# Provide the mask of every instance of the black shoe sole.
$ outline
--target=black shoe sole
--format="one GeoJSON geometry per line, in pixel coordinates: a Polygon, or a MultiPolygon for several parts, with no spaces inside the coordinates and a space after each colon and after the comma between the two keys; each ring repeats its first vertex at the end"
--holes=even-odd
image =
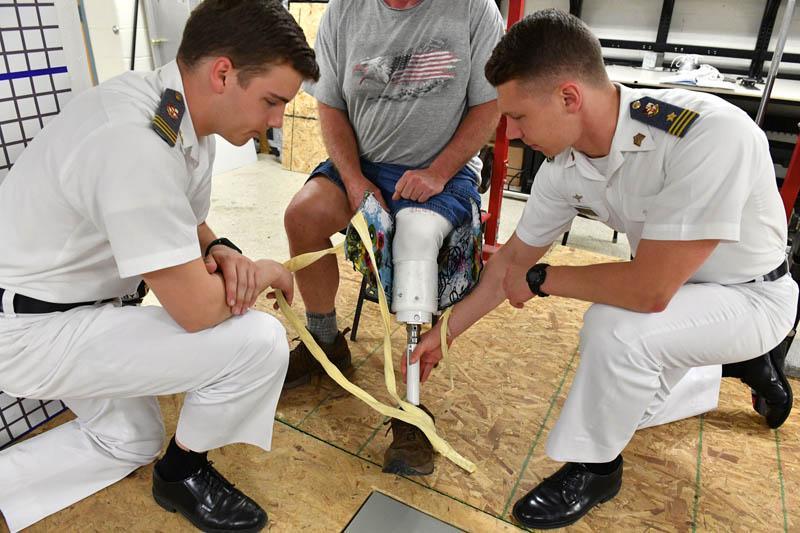
{"type": "Polygon", "coordinates": [[[158,505],[168,512],[173,513],[179,513],[186,519],[196,528],[206,533],[230,533],[234,532],[239,533],[257,533],[263,530],[266,526],[268,522],[267,518],[264,523],[253,528],[248,529],[232,530],[227,529],[223,530],[219,529],[207,528],[199,524],[184,512],[169,502],[159,496],[153,491],[152,495],[158,505]]]}
{"type": "Polygon", "coordinates": [[[752,400],[754,409],[767,420],[767,425],[772,429],[776,429],[782,425],[786,420],[791,412],[793,404],[793,392],[790,384],[785,375],[783,367],[783,360],[778,360],[771,352],[769,355],[771,363],[775,369],[781,383],[788,394],[788,399],[784,406],[786,407],[784,412],[781,417],[771,422],[767,418],[767,414],[771,408],[776,408],[768,405],[765,399],[761,397],[756,393],[752,393],[752,400]]]}
{"type": "Polygon", "coordinates": [[[385,473],[407,476],[420,476],[433,474],[434,469],[433,462],[423,465],[418,468],[411,467],[404,461],[400,459],[396,459],[383,466],[382,471],[385,473]]]}
{"type": "MultiPolygon", "coordinates": [[[[283,389],[284,391],[296,388],[308,384],[316,377],[323,377],[328,375],[323,369],[319,371],[303,375],[290,382],[284,382],[283,389]]],[[[337,367],[344,376],[349,378],[353,374],[354,370],[352,363],[348,363],[348,365],[343,368],[337,367]]]]}
{"type": "Polygon", "coordinates": [[[621,487],[621,484],[613,493],[584,510],[581,514],[571,518],[571,519],[558,522],[544,523],[527,524],[516,515],[516,505],[512,510],[512,516],[517,523],[529,529],[554,529],[566,527],[577,522],[592,510],[598,506],[611,500],[617,495],[621,487]]]}

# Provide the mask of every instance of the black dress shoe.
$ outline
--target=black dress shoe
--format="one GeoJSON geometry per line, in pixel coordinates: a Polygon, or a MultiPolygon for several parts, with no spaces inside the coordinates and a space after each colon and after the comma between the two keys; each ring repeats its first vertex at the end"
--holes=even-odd
{"type": "Polygon", "coordinates": [[[589,472],[582,463],[567,463],[553,475],[547,478],[517,502],[513,509],[513,516],[518,522],[526,527],[536,529],[550,529],[564,527],[577,521],[596,505],[610,500],[619,492],[622,481],[623,466],[621,461],[618,468],[608,475],[600,475],[589,472]]]}
{"type": "Polygon", "coordinates": [[[160,506],[170,512],[179,512],[200,530],[207,532],[230,532],[247,533],[261,531],[267,525],[267,514],[260,506],[232,485],[208,462],[196,472],[184,480],[173,482],[166,481],[159,475],[157,465],[153,472],[153,497],[160,506]]]}
{"type": "Polygon", "coordinates": [[[785,341],[766,354],[753,359],[737,363],[726,365],[726,374],[739,378],[751,388],[753,408],[764,417],[769,427],[774,429],[782,425],[791,412],[793,401],[793,395],[791,386],[784,373],[784,362],[786,355],[785,341]]]}

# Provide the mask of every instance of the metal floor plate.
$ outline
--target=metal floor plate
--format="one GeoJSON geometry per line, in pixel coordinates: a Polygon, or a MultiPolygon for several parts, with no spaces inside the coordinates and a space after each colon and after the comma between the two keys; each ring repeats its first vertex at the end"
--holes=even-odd
{"type": "Polygon", "coordinates": [[[344,533],[451,533],[459,532],[460,530],[442,521],[379,492],[373,491],[348,524],[343,530],[344,533]]]}

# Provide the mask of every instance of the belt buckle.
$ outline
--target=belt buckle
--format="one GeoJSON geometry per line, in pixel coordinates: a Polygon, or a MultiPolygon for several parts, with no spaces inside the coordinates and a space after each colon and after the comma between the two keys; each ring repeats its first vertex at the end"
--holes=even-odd
{"type": "Polygon", "coordinates": [[[14,300],[16,293],[10,290],[0,289],[0,310],[5,318],[16,318],[16,311],[14,307],[14,300]]]}

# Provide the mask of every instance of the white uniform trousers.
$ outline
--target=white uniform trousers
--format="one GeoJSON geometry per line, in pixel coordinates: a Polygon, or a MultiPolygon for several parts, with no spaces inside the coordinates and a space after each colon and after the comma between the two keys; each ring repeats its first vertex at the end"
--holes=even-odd
{"type": "Polygon", "coordinates": [[[783,340],[793,326],[798,296],[798,285],[787,275],[778,280],[726,286],[715,284],[687,284],[678,291],[664,311],[659,313],[638,313],[607,305],[593,304],[586,313],[581,334],[580,361],[570,392],[547,442],[546,453],[554,460],[566,462],[605,462],[613,460],[625,447],[637,429],[665,423],[696,415],[715,409],[718,403],[722,364],[752,359],[769,351],[783,340]]]}
{"type": "Polygon", "coordinates": [[[0,452],[0,509],[12,531],[19,530],[108,486],[156,458],[164,444],[164,430],[156,396],[187,392],[175,434],[178,441],[198,453],[232,443],[249,443],[269,451],[275,412],[288,365],[288,345],[283,326],[272,316],[254,310],[198,333],[188,333],[160,307],[119,307],[109,304],[96,307],[81,307],[62,313],[31,315],[0,314],[0,389],[16,396],[38,399],[62,399],[78,419],[0,452]]]}

